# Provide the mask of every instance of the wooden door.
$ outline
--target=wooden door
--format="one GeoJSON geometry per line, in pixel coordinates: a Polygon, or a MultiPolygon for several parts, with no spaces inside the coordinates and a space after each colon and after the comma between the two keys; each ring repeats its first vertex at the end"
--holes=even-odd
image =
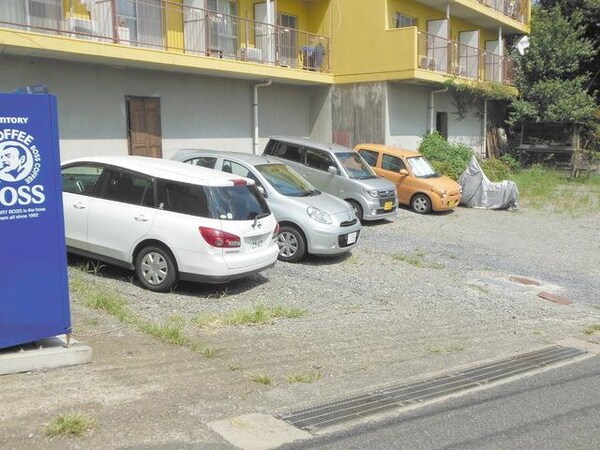
{"type": "Polygon", "coordinates": [[[158,158],[162,158],[162,141],[160,111],[160,99],[148,97],[127,97],[128,125],[129,155],[146,156],[158,158]]]}

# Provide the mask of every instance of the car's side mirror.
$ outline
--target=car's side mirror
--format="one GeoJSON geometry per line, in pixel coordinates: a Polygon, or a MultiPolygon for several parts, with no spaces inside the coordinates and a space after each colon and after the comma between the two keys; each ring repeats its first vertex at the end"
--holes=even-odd
{"type": "Polygon", "coordinates": [[[268,193],[266,191],[263,186],[257,185],[257,188],[264,198],[268,198],[268,193]]]}
{"type": "Polygon", "coordinates": [[[337,168],[333,166],[329,166],[328,169],[328,173],[334,175],[338,175],[339,173],[338,169],[337,168]]]}
{"type": "Polygon", "coordinates": [[[405,175],[405,176],[409,174],[408,170],[406,169],[401,169],[400,171],[399,169],[399,174],[401,175],[405,175]]]}

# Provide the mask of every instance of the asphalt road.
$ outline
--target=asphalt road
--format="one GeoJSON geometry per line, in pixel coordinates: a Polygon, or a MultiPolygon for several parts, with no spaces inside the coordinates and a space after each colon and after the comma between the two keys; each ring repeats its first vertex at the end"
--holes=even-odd
{"type": "Polygon", "coordinates": [[[412,449],[558,449],[597,450],[600,446],[600,356],[568,365],[486,390],[480,391],[408,412],[390,419],[354,427],[345,431],[284,447],[288,449],[412,449]]]}

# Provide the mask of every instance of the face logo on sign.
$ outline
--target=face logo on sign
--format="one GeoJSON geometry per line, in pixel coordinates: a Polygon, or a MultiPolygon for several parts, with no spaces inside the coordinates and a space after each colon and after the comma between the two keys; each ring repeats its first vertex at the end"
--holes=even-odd
{"type": "Polygon", "coordinates": [[[8,182],[18,182],[28,177],[31,173],[34,167],[34,159],[30,149],[21,143],[13,141],[0,142],[0,180],[8,182]]]}

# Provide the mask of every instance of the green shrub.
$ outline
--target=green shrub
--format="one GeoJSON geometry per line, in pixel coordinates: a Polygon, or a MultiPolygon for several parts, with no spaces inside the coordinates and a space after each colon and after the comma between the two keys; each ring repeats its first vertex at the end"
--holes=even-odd
{"type": "Polygon", "coordinates": [[[507,176],[512,172],[510,168],[506,163],[499,159],[487,159],[479,161],[481,167],[483,171],[486,175],[491,181],[501,181],[507,179],[507,176]]]}
{"type": "Polygon", "coordinates": [[[509,167],[511,173],[517,173],[521,171],[522,167],[519,161],[509,154],[505,154],[500,157],[500,160],[504,163],[509,167]]]}
{"type": "Polygon", "coordinates": [[[435,132],[424,136],[419,148],[419,152],[423,154],[432,164],[434,168],[441,174],[448,176],[456,180],[466,168],[473,153],[471,149],[465,145],[448,143],[438,132],[435,132]]]}

